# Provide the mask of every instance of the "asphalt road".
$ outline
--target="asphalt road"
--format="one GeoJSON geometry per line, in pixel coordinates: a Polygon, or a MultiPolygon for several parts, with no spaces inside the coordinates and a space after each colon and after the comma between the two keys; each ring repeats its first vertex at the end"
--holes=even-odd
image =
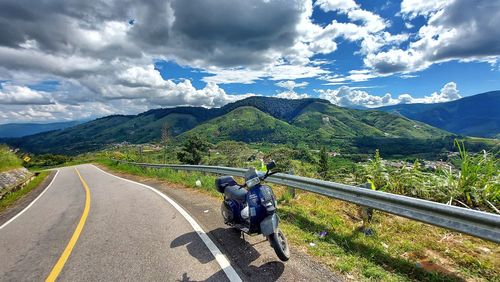
{"type": "Polygon", "coordinates": [[[31,206],[9,222],[0,226],[0,281],[37,281],[55,278],[59,281],[216,281],[238,280],[239,276],[214,244],[188,213],[167,198],[139,184],[117,178],[102,171],[91,165],[81,165],[74,167],[61,168],[49,186],[31,206]]]}

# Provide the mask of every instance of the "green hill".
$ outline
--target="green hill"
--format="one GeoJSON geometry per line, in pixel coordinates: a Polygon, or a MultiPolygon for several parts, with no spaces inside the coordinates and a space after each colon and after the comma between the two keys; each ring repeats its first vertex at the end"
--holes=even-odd
{"type": "Polygon", "coordinates": [[[337,138],[349,138],[366,136],[400,138],[439,138],[450,134],[425,124],[413,121],[403,117],[394,115],[389,115],[383,112],[372,110],[368,111],[364,111],[342,108],[322,101],[310,104],[293,120],[293,124],[299,127],[311,130],[317,130],[323,136],[333,136],[337,138]]]}
{"type": "Polygon", "coordinates": [[[500,91],[493,91],[462,98],[451,102],[429,104],[403,104],[378,108],[379,110],[404,116],[411,119],[423,122],[441,129],[457,134],[470,136],[496,138],[500,137],[500,91]]]}
{"type": "Polygon", "coordinates": [[[235,109],[229,113],[206,122],[183,134],[178,138],[184,138],[192,135],[203,136],[208,140],[214,142],[229,140],[241,141],[251,143],[249,142],[294,143],[299,142],[302,137],[307,135],[308,131],[306,129],[293,126],[284,121],[275,118],[268,114],[261,111],[256,108],[247,106],[243,106],[235,109]]]}
{"type": "Polygon", "coordinates": [[[364,144],[363,147],[372,149],[372,145],[366,144],[365,137],[376,138],[371,144],[388,147],[404,141],[401,140],[414,139],[423,140],[444,138],[451,135],[449,133],[422,123],[412,121],[406,118],[377,111],[363,111],[347,109],[333,105],[326,101],[317,99],[312,99],[301,105],[301,111],[288,111],[290,122],[278,119],[254,107],[247,106],[239,107],[225,115],[210,120],[180,135],[181,139],[192,135],[201,136],[212,142],[217,142],[225,140],[231,140],[247,142],[263,142],[297,144],[301,142],[314,145],[328,145],[345,146],[348,150],[357,144],[364,144]],[[381,144],[380,139],[386,140],[381,144]]]}
{"type": "Polygon", "coordinates": [[[342,108],[320,99],[310,99],[292,100],[264,97],[251,97],[219,108],[209,109],[198,107],[183,107],[151,110],[134,116],[115,115],[106,117],[65,129],[18,138],[4,140],[10,144],[35,153],[51,153],[74,154],[100,149],[109,144],[125,142],[142,143],[159,141],[163,126],[169,127],[171,136],[181,139],[192,134],[203,136],[212,141],[233,140],[248,142],[264,142],[296,144],[300,142],[316,145],[327,145],[338,144],[331,140],[350,139],[364,137],[391,138],[415,138],[422,139],[449,136],[446,132],[407,118],[378,111],[366,111],[342,108]]]}

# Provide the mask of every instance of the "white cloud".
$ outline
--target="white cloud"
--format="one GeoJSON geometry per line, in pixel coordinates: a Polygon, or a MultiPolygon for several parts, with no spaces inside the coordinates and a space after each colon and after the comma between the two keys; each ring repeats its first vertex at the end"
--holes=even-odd
{"type": "Polygon", "coordinates": [[[300,5],[301,9],[300,19],[296,26],[297,35],[292,46],[278,50],[273,50],[265,53],[269,63],[250,67],[237,67],[229,68],[212,66],[203,70],[214,75],[203,78],[205,82],[226,83],[253,83],[261,79],[282,80],[288,80],[317,77],[331,74],[330,71],[324,69],[321,64],[317,64],[311,58],[318,54],[328,54],[337,50],[337,41],[341,38],[354,42],[359,42],[361,47],[358,54],[364,55],[376,52],[385,46],[397,46],[408,39],[409,34],[392,34],[384,30],[389,26],[389,22],[372,12],[361,9],[354,1],[317,1],[314,5],[325,11],[335,11],[345,14],[350,22],[340,22],[334,20],[324,27],[312,21],[313,8],[312,1],[305,1],[300,5]]]}
{"type": "Polygon", "coordinates": [[[307,94],[299,94],[293,91],[283,91],[285,92],[281,92],[274,96],[278,98],[291,99],[300,99],[309,98],[309,95],[307,94]]]}
{"type": "Polygon", "coordinates": [[[432,96],[427,96],[421,99],[416,99],[414,100],[420,101],[424,103],[431,103],[446,102],[454,100],[461,98],[459,91],[455,82],[450,82],[446,84],[445,84],[439,93],[435,92],[430,95],[432,96]]]}
{"type": "Polygon", "coordinates": [[[134,65],[112,75],[97,75],[90,80],[83,80],[81,85],[73,83],[63,83],[56,91],[49,93],[41,91],[36,91],[25,86],[13,85],[9,83],[3,83],[0,92],[0,110],[2,114],[2,122],[25,121],[49,121],[79,119],[84,119],[113,114],[134,114],[153,108],[179,106],[184,105],[210,107],[218,107],[254,95],[250,93],[239,95],[228,94],[215,83],[208,83],[204,88],[196,89],[188,79],[177,82],[170,80],[164,80],[153,65],[138,66],[134,65]],[[82,87],[91,90],[82,91],[82,87]],[[77,93],[72,93],[73,89],[77,89],[77,93]],[[100,93],[97,97],[95,93],[100,93]]]}
{"type": "Polygon", "coordinates": [[[450,82],[445,84],[439,93],[435,92],[429,96],[425,96],[421,98],[415,98],[408,94],[400,94],[397,98],[393,98],[391,94],[387,92],[384,96],[372,95],[366,91],[351,87],[346,86],[342,86],[336,89],[325,89],[315,90],[319,95],[320,98],[325,99],[336,105],[346,107],[361,107],[374,108],[378,107],[398,104],[419,103],[430,103],[447,102],[461,98],[455,82],[450,82]]]}
{"type": "Polygon", "coordinates": [[[342,86],[336,89],[316,90],[320,98],[328,100],[332,103],[339,106],[346,107],[377,107],[385,105],[394,104],[398,103],[391,97],[391,94],[387,93],[383,97],[369,94],[368,92],[346,86],[342,86]]]}
{"type": "Polygon", "coordinates": [[[289,99],[298,99],[307,98],[310,96],[307,94],[299,94],[293,90],[296,88],[301,88],[306,87],[309,83],[305,81],[303,82],[298,83],[294,81],[289,80],[285,81],[280,81],[274,85],[284,88],[288,90],[279,93],[274,97],[289,99]]]}
{"type": "Polygon", "coordinates": [[[106,104],[98,102],[84,103],[78,105],[62,104],[40,105],[14,105],[8,106],[0,104],[0,112],[2,112],[2,122],[31,122],[35,121],[40,122],[46,122],[66,120],[79,120],[93,118],[113,114],[127,114],[128,111],[142,111],[148,109],[145,107],[137,107],[128,103],[124,100],[119,102],[107,103],[106,104]]]}
{"type": "Polygon", "coordinates": [[[481,61],[493,64],[498,60],[500,53],[500,5],[499,1],[482,0],[472,1],[465,0],[445,1],[412,1],[404,0],[401,5],[401,15],[410,19],[420,15],[427,19],[427,23],[421,27],[415,37],[416,39],[410,43],[406,49],[391,48],[390,50],[368,54],[364,60],[365,65],[378,73],[409,73],[419,71],[427,68],[434,63],[456,60],[468,62],[473,61],[481,61]]]}
{"type": "Polygon", "coordinates": [[[418,0],[403,0],[401,3],[401,14],[408,18],[412,19],[420,15],[427,17],[428,16],[442,9],[454,1],[452,0],[428,0],[424,1],[418,0]]]}
{"type": "Polygon", "coordinates": [[[323,80],[329,82],[324,84],[327,85],[335,85],[344,84],[350,82],[364,82],[376,77],[381,77],[388,76],[385,74],[377,74],[375,73],[371,70],[365,69],[363,69],[359,70],[353,70],[349,71],[349,75],[345,76],[339,75],[335,75],[331,76],[327,75],[320,78],[323,80]]]}
{"type": "Polygon", "coordinates": [[[0,94],[0,104],[18,105],[37,104],[49,104],[53,103],[49,93],[41,91],[36,91],[24,86],[13,85],[9,83],[1,83],[0,94]]]}
{"type": "MultiPolygon", "coordinates": [[[[254,94],[234,95],[228,94],[214,82],[208,82],[204,88],[200,89],[196,89],[192,84],[190,80],[184,79],[177,83],[172,80],[164,80],[158,71],[151,65],[139,66],[135,65],[127,67],[124,71],[119,71],[115,78],[112,76],[97,78],[98,84],[88,86],[93,89],[107,99],[146,99],[152,106],[175,106],[186,105],[210,107],[216,107],[248,97],[254,94]]],[[[96,81],[95,77],[92,82],[96,81]]]]}
{"type": "Polygon", "coordinates": [[[206,71],[214,76],[205,76],[202,80],[205,82],[211,82],[219,84],[234,83],[250,84],[265,78],[272,80],[291,80],[316,77],[328,73],[328,71],[324,70],[319,66],[315,65],[293,65],[281,64],[264,67],[266,68],[256,70],[240,68],[234,69],[226,69],[212,68],[206,71]]]}
{"type": "Polygon", "coordinates": [[[10,70],[16,70],[40,72],[50,73],[56,76],[61,76],[80,77],[84,74],[89,74],[101,68],[105,68],[101,59],[76,55],[66,55],[60,54],[56,55],[43,52],[39,50],[27,49],[18,49],[0,46],[0,61],[2,65],[10,70]]]}
{"type": "Polygon", "coordinates": [[[347,12],[351,10],[356,9],[359,7],[354,0],[318,0],[317,2],[316,0],[316,5],[320,7],[325,11],[338,11],[347,12]]]}
{"type": "Polygon", "coordinates": [[[185,80],[177,84],[170,81],[168,82],[168,86],[166,90],[160,90],[157,96],[150,98],[152,102],[162,106],[171,106],[186,105],[210,107],[219,107],[232,102],[249,97],[255,94],[235,95],[229,95],[215,83],[208,83],[203,89],[195,89],[189,80],[185,80]]]}
{"type": "Polygon", "coordinates": [[[289,80],[287,81],[280,81],[274,85],[290,90],[288,91],[292,91],[296,88],[302,88],[308,85],[309,83],[305,81],[303,82],[298,83],[294,81],[289,80]]]}
{"type": "MultiPolygon", "coordinates": [[[[14,0],[4,0],[0,29],[0,79],[15,88],[1,91],[2,118],[8,110],[11,118],[24,112],[27,117],[37,118],[35,111],[40,111],[40,118],[46,118],[49,110],[56,111],[54,117],[68,118],[71,113],[86,114],[78,105],[90,105],[97,110],[91,112],[97,115],[128,110],[130,114],[150,107],[184,105],[218,106],[253,94],[233,95],[225,92],[221,85],[227,83],[254,83],[259,80],[286,81],[309,78],[321,78],[332,84],[362,81],[399,72],[404,75],[424,69],[434,63],[453,59],[495,62],[500,52],[499,30],[500,9],[498,1],[442,1],[422,2],[403,0],[400,14],[410,25],[415,17],[422,15],[427,22],[416,34],[391,34],[388,30],[390,22],[374,12],[364,10],[353,0],[318,0],[270,1],[253,1],[213,0],[209,1],[153,0],[145,2],[126,2],[114,0],[63,1],[56,0],[51,4],[41,1],[30,2],[29,16],[19,16],[20,11],[27,11],[21,2],[14,0]],[[364,66],[345,75],[332,74],[336,62],[316,59],[318,54],[328,54],[336,51],[342,39],[360,45],[357,54],[364,59],[364,66]],[[207,86],[194,87],[191,81],[164,79],[152,64],[164,60],[195,69],[206,76],[202,79],[207,86]],[[345,22],[335,19],[325,24],[319,24],[312,19],[314,8],[345,14],[345,22]],[[27,87],[47,80],[57,81],[59,85],[48,93],[27,87]],[[412,42],[404,48],[399,47],[411,37],[412,42]],[[136,20],[133,25],[126,23],[130,19],[136,20]]],[[[279,96],[298,97],[294,86],[279,96]]],[[[443,100],[454,95],[443,96],[440,92],[428,99],[443,100]]],[[[377,98],[366,97],[367,103],[377,104],[377,98]]],[[[169,77],[169,69],[162,74],[169,77]]],[[[405,95],[403,101],[411,101],[405,95]]]]}

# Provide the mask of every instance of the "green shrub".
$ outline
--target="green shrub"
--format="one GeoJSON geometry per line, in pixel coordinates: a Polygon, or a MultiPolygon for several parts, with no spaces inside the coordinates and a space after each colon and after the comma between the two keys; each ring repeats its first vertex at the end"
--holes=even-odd
{"type": "Polygon", "coordinates": [[[209,143],[197,136],[190,136],[184,143],[181,150],[177,155],[178,159],[183,163],[195,165],[200,163],[204,154],[208,151],[209,143]]]}
{"type": "Polygon", "coordinates": [[[463,142],[455,140],[455,144],[459,151],[461,160],[460,169],[460,174],[454,180],[452,177],[451,185],[456,191],[456,197],[463,202],[472,207],[488,206],[487,201],[494,205],[498,205],[500,198],[500,185],[498,177],[499,165],[498,159],[492,154],[490,154],[485,151],[481,154],[471,155],[467,152],[463,142]]]}
{"type": "Polygon", "coordinates": [[[22,160],[17,157],[14,153],[10,151],[9,147],[8,147],[4,145],[0,145],[0,172],[20,167],[22,166],[22,160]]]}

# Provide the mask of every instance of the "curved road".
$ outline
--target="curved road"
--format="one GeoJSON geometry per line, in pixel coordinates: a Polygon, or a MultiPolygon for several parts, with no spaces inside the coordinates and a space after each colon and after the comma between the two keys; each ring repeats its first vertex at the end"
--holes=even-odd
{"type": "Polygon", "coordinates": [[[118,178],[102,171],[91,165],[81,165],[74,167],[61,168],[49,186],[31,206],[11,221],[0,226],[0,281],[35,281],[56,279],[60,281],[160,281],[192,281],[209,280],[216,281],[239,280],[239,276],[208,237],[187,213],[174,203],[168,203],[169,199],[142,185],[118,178]],[[192,256],[188,249],[197,249],[197,256],[192,256]],[[178,247],[183,245],[189,236],[189,247],[178,247]],[[193,237],[193,229],[198,235],[193,237]]]}

